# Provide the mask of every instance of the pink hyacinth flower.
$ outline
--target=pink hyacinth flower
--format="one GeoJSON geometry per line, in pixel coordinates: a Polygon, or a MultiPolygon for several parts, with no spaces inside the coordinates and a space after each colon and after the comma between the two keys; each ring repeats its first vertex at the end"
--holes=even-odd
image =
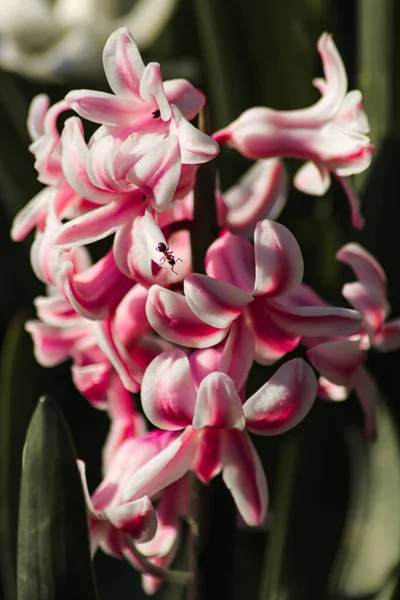
{"type": "Polygon", "coordinates": [[[145,414],[154,424],[163,429],[183,432],[157,456],[130,477],[123,491],[123,498],[130,501],[147,493],[152,496],[171,483],[178,480],[189,470],[195,471],[199,478],[206,483],[220,472],[236,503],[239,511],[246,523],[256,525],[264,521],[267,505],[267,489],[265,476],[260,462],[245,427],[260,435],[275,435],[294,427],[312,407],[317,391],[317,381],[310,367],[300,359],[295,359],[282,366],[265,385],[246,401],[243,405],[234,382],[225,372],[219,371],[220,357],[206,349],[195,352],[189,358],[180,349],[160,355],[150,364],[144,376],[142,388],[142,403],[145,414]]]}
{"type": "Polygon", "coordinates": [[[361,313],[363,320],[363,327],[359,334],[348,339],[321,340],[321,343],[312,346],[307,352],[309,359],[322,376],[322,393],[324,397],[343,399],[352,388],[356,392],[364,413],[366,434],[372,438],[376,432],[376,409],[379,393],[376,384],[365,368],[366,352],[371,347],[382,352],[400,347],[400,319],[395,319],[385,322],[389,309],[387,299],[386,276],[381,266],[373,256],[358,244],[350,243],[341,248],[337,254],[338,259],[351,267],[357,277],[357,282],[345,284],[342,291],[349,303],[361,313]]]}
{"type": "Polygon", "coordinates": [[[311,107],[299,110],[281,111],[258,107],[247,110],[235,121],[213,136],[221,144],[227,144],[251,159],[267,158],[277,156],[299,158],[308,161],[296,175],[294,183],[302,191],[316,195],[323,195],[330,185],[330,173],[334,174],[343,185],[351,205],[353,225],[360,228],[363,222],[359,212],[358,201],[353,195],[347,183],[341,178],[364,171],[369,166],[374,148],[366,135],[369,131],[368,122],[362,107],[362,95],[358,90],[347,92],[347,77],[343,63],[331,36],[324,32],[318,42],[318,48],[324,67],[325,80],[317,79],[314,83],[322,95],[321,99],[311,107]]]}
{"type": "Polygon", "coordinates": [[[155,331],[171,342],[195,348],[203,348],[215,345],[225,338],[233,322],[242,314],[248,318],[255,340],[255,359],[262,364],[271,364],[296,347],[302,336],[319,336],[351,333],[360,328],[361,316],[355,311],[327,306],[291,306],[287,300],[300,285],[303,273],[303,261],[300,249],[294,237],[284,226],[269,220],[265,220],[257,224],[254,237],[254,247],[244,238],[227,233],[214,242],[208,250],[205,263],[207,275],[191,274],[184,281],[184,295],[155,286],[150,289],[146,307],[147,318],[155,331]]]}
{"type": "MultiPolygon", "coordinates": [[[[164,185],[172,190],[176,189],[182,165],[198,165],[213,159],[219,152],[218,144],[214,140],[191,125],[187,119],[193,119],[203,106],[205,101],[204,96],[187,81],[182,79],[163,82],[159,63],[150,63],[145,66],[130,32],[123,27],[112,34],[106,43],[103,54],[104,69],[113,94],[86,90],[75,90],[66,95],[66,101],[80,116],[103,126],[96,133],[92,141],[94,146],[101,144],[102,151],[97,153],[99,160],[104,152],[108,159],[103,163],[108,170],[113,159],[111,145],[114,141],[126,148],[120,149],[129,165],[125,169],[126,179],[142,188],[145,194],[152,194],[158,183],[150,181],[156,171],[163,175],[164,185]]],[[[114,173],[123,166],[114,164],[114,173]]],[[[154,209],[163,210],[156,201],[154,209]]]]}

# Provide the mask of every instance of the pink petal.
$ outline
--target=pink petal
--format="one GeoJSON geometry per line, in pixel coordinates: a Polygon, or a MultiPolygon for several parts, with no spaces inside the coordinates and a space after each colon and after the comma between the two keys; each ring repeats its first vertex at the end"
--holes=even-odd
{"type": "Polygon", "coordinates": [[[67,248],[76,245],[89,244],[112,235],[116,231],[125,223],[131,223],[136,215],[140,214],[143,210],[141,203],[141,198],[142,194],[139,189],[137,192],[125,195],[121,200],[111,202],[107,205],[93,210],[62,225],[55,234],[52,241],[55,246],[63,248],[67,248]]]}
{"type": "Polygon", "coordinates": [[[304,193],[316,196],[322,196],[326,193],[330,186],[331,180],[329,170],[323,166],[319,167],[312,161],[308,161],[297,171],[293,182],[295,187],[304,193]]]}
{"type": "Polygon", "coordinates": [[[364,362],[366,355],[360,348],[360,340],[341,340],[320,344],[308,350],[307,355],[312,364],[316,369],[321,374],[336,385],[348,386],[352,375],[357,368],[364,362]]]}
{"type": "Polygon", "coordinates": [[[138,382],[141,377],[141,373],[137,366],[130,358],[126,350],[114,333],[110,319],[103,321],[97,321],[93,323],[93,331],[98,345],[107,357],[120,377],[122,382],[126,389],[134,393],[138,391],[140,387],[138,382]]]}
{"type": "Polygon", "coordinates": [[[187,347],[202,348],[212,346],[220,342],[227,335],[227,329],[218,329],[207,324],[198,318],[192,311],[188,305],[186,299],[181,295],[155,285],[150,288],[146,306],[146,313],[148,321],[156,332],[167,340],[187,347]]]}
{"type": "Polygon", "coordinates": [[[106,204],[117,198],[118,194],[100,189],[94,185],[90,180],[87,173],[86,163],[88,158],[89,151],[84,139],[80,120],[75,117],[70,117],[65,123],[61,140],[62,144],[62,167],[66,178],[71,187],[82,196],[98,204],[106,204]]]}
{"type": "Polygon", "coordinates": [[[236,388],[239,392],[244,388],[255,357],[255,341],[249,317],[246,310],[232,324],[229,335],[226,340],[219,364],[218,370],[227,373],[234,383],[236,388]]]}
{"type": "Polygon", "coordinates": [[[144,69],[144,65],[139,51],[130,32],[126,27],[122,27],[110,35],[104,47],[103,54],[103,63],[106,76],[109,84],[114,93],[121,96],[128,95],[138,96],[140,82],[144,69]]]}
{"type": "Polygon", "coordinates": [[[137,185],[150,200],[152,207],[159,212],[164,211],[172,201],[179,180],[181,169],[181,157],[178,136],[172,135],[157,143],[141,158],[132,167],[127,174],[128,181],[137,185]]]}
{"type": "Polygon", "coordinates": [[[358,312],[353,310],[327,306],[288,308],[275,301],[268,300],[268,310],[275,323],[284,330],[291,334],[306,336],[323,336],[349,334],[357,331],[361,325],[361,317],[358,312]]]}
{"type": "Polygon", "coordinates": [[[377,431],[377,409],[379,397],[379,390],[374,380],[365,368],[360,366],[354,375],[352,381],[352,386],[356,393],[362,408],[364,414],[365,424],[365,432],[367,437],[375,438],[377,431]]]}
{"type": "Polygon", "coordinates": [[[151,327],[147,320],[145,310],[146,302],[148,294],[148,290],[137,283],[132,288],[121,301],[117,308],[115,318],[115,327],[118,336],[124,344],[128,344],[130,340],[151,332],[151,327]]]}
{"type": "Polygon", "coordinates": [[[42,365],[48,367],[57,365],[66,360],[70,357],[74,345],[79,337],[80,328],[73,328],[64,331],[59,328],[46,325],[38,321],[32,320],[28,320],[25,325],[25,329],[31,334],[34,344],[34,352],[36,360],[42,365]]]}
{"type": "Polygon", "coordinates": [[[225,219],[226,227],[233,232],[249,237],[253,235],[257,222],[267,218],[275,220],[280,213],[286,201],[287,189],[287,179],[282,162],[276,158],[257,161],[244,175],[237,184],[225,192],[222,197],[224,205],[228,208],[225,219]]]}
{"type": "Polygon", "coordinates": [[[196,394],[192,379],[188,357],[180,349],[170,352],[165,352],[153,360],[146,370],[143,378],[141,395],[143,410],[147,418],[155,425],[163,429],[174,430],[180,429],[191,424],[195,410],[196,394]]]}
{"type": "Polygon", "coordinates": [[[163,121],[167,121],[171,119],[172,113],[170,104],[166,97],[162,80],[161,70],[159,63],[152,62],[152,63],[147,64],[143,72],[140,83],[140,95],[145,101],[151,105],[155,105],[160,111],[160,117],[163,121]]]}
{"type": "Polygon", "coordinates": [[[174,440],[163,450],[132,475],[124,487],[122,493],[123,497],[127,502],[141,497],[144,495],[153,496],[172,483],[178,480],[191,469],[198,445],[199,434],[189,426],[180,436],[174,440]]]}
{"type": "Polygon", "coordinates": [[[382,352],[387,352],[399,349],[400,347],[400,319],[393,319],[384,324],[382,328],[378,334],[374,338],[373,343],[373,347],[382,352]]]}
{"type": "Polygon", "coordinates": [[[385,319],[387,305],[385,296],[382,295],[378,289],[370,287],[358,282],[343,285],[342,294],[347,300],[363,317],[363,324],[369,335],[373,338],[381,329],[385,319]]]}
{"type": "MultiPolygon", "coordinates": [[[[364,220],[360,212],[361,206],[361,202],[358,196],[356,196],[348,182],[344,177],[337,174],[336,178],[342,187],[350,206],[352,223],[355,228],[359,230],[363,228],[364,224],[364,220]]],[[[369,167],[369,161],[367,165],[365,168],[369,167]]]]}
{"type": "Polygon", "coordinates": [[[104,190],[112,192],[122,192],[132,187],[127,184],[117,180],[114,167],[115,145],[115,140],[112,135],[107,135],[93,142],[89,150],[86,167],[88,175],[93,185],[104,190]]]}
{"type": "Polygon", "coordinates": [[[148,497],[146,496],[138,500],[117,506],[110,506],[104,510],[104,514],[111,524],[118,529],[130,534],[133,538],[139,542],[145,542],[153,538],[157,529],[157,523],[156,514],[152,504],[148,497]]]}
{"type": "Polygon", "coordinates": [[[245,306],[254,300],[252,295],[245,292],[233,285],[201,274],[194,273],[185,278],[184,285],[184,291],[187,302],[192,311],[202,320],[213,327],[222,328],[228,327],[240,314],[245,306]]]}
{"type": "Polygon", "coordinates": [[[73,365],[72,370],[72,375],[75,386],[96,408],[103,409],[107,408],[107,397],[110,381],[109,365],[104,363],[82,366],[73,365]]]}
{"type": "Polygon", "coordinates": [[[53,194],[53,189],[49,187],[46,187],[33,197],[23,209],[18,212],[13,221],[11,232],[11,238],[15,241],[22,241],[29,233],[32,229],[45,220],[49,204],[53,194]]]}
{"type": "Polygon", "coordinates": [[[247,433],[234,430],[224,432],[222,451],[223,470],[222,474],[224,482],[231,493],[242,517],[249,526],[256,526],[261,524],[265,521],[268,501],[268,493],[266,480],[262,465],[255,449],[247,433]]]}
{"type": "Polygon", "coordinates": [[[45,116],[50,106],[50,101],[47,94],[39,94],[34,97],[30,105],[27,120],[27,129],[32,140],[36,140],[45,134],[44,125],[45,116]]]}
{"type": "Polygon", "coordinates": [[[227,233],[212,243],[206,254],[205,263],[207,275],[216,279],[235,285],[245,291],[251,293],[254,286],[255,268],[254,249],[250,242],[239,236],[227,233]]]}
{"type": "Polygon", "coordinates": [[[346,387],[337,385],[331,382],[324,377],[320,377],[318,381],[318,397],[327,400],[331,400],[336,402],[343,401],[347,399],[349,395],[349,391],[346,387]]]}
{"type": "Polygon", "coordinates": [[[176,482],[164,491],[160,500],[157,505],[157,530],[153,539],[146,542],[138,544],[138,550],[147,557],[156,556],[165,556],[173,550],[179,535],[180,520],[177,510],[177,504],[176,497],[179,493],[180,482],[176,482]]]}
{"type": "Polygon", "coordinates": [[[112,315],[121,300],[132,286],[132,280],[125,277],[116,266],[112,250],[97,263],[82,273],[75,275],[73,264],[69,262],[64,263],[59,276],[59,285],[62,287],[71,304],[79,314],[88,319],[105,319],[112,315]]]}
{"type": "Polygon", "coordinates": [[[221,433],[217,428],[208,427],[203,430],[199,444],[198,450],[193,468],[200,480],[205,484],[209,483],[212,479],[220,473],[222,467],[221,456],[221,446],[222,444],[221,433]]]}
{"type": "Polygon", "coordinates": [[[173,116],[171,126],[170,133],[178,136],[180,144],[182,156],[182,164],[202,164],[209,161],[219,154],[219,146],[212,138],[199,130],[186,120],[177,106],[172,105],[173,116]]]}
{"type": "Polygon", "coordinates": [[[224,373],[217,372],[211,373],[202,380],[198,391],[193,420],[193,426],[197,429],[201,429],[205,427],[216,427],[226,429],[236,429],[243,430],[245,426],[242,403],[231,378],[224,373]]]}
{"type": "Polygon", "coordinates": [[[204,349],[196,350],[190,353],[189,358],[193,382],[197,391],[202,380],[210,373],[214,371],[221,371],[225,372],[226,370],[220,368],[220,363],[223,346],[220,344],[216,346],[204,349]]]}
{"type": "Polygon", "coordinates": [[[274,313],[270,314],[269,305],[257,297],[248,310],[254,334],[255,344],[255,360],[260,364],[268,365],[272,364],[296,348],[300,341],[300,335],[288,332],[277,323],[274,318],[274,313]]]}
{"type": "Polygon", "coordinates": [[[177,106],[186,119],[191,120],[198,114],[205,104],[206,99],[203,93],[199,90],[195,88],[185,79],[172,79],[164,82],[164,90],[169,103],[177,106]]]}
{"type": "Polygon", "coordinates": [[[297,358],[286,363],[275,373],[271,379],[246,401],[243,407],[247,427],[255,433],[263,435],[274,435],[282,433],[294,427],[304,418],[311,408],[317,395],[318,383],[313,371],[303,359],[297,358]]]}
{"type": "Polygon", "coordinates": [[[345,285],[342,291],[347,300],[362,314],[365,326],[369,334],[372,336],[376,335],[382,327],[388,309],[386,291],[386,276],[381,266],[372,255],[365,250],[362,246],[353,243],[345,245],[337,254],[338,260],[347,264],[353,269],[359,281],[352,284],[345,285]]]}
{"type": "Polygon", "coordinates": [[[266,219],[256,225],[254,238],[256,269],[256,275],[253,294],[260,295],[278,296],[288,293],[298,287],[302,281],[304,265],[300,248],[292,233],[285,226],[266,219]]]}
{"type": "Polygon", "coordinates": [[[337,259],[351,267],[359,281],[372,289],[376,289],[382,296],[386,297],[386,276],[381,266],[375,258],[366,250],[360,245],[355,243],[351,243],[342,247],[338,252],[336,256],[337,259]]]}
{"type": "Polygon", "coordinates": [[[104,92],[84,89],[71,91],[66,95],[65,100],[73,110],[77,112],[79,116],[88,120],[94,123],[111,126],[124,126],[128,125],[133,128],[136,121],[143,118],[143,114],[148,106],[139,98],[132,96],[127,97],[121,96],[117,96],[104,92]]]}

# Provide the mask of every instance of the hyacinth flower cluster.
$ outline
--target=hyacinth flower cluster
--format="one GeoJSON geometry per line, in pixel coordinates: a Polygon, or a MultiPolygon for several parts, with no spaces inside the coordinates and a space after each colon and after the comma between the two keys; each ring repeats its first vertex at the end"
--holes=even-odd
{"type": "Polygon", "coordinates": [[[286,112],[257,107],[249,109],[229,126],[209,137],[192,123],[206,103],[205,95],[184,79],[162,81],[159,63],[144,64],[129,30],[121,29],[110,35],[103,52],[104,68],[112,93],[76,89],[52,107],[44,94],[34,99],[27,119],[38,178],[45,186],[15,218],[11,236],[18,242],[35,230],[31,254],[32,269],[46,287],[46,295],[36,298],[37,319],[25,324],[33,339],[37,361],[49,367],[71,359],[73,380],[78,390],[95,408],[107,411],[111,424],[103,455],[104,478],[91,496],[86,488],[84,463],[79,464],[86,495],[93,553],[99,548],[143,571],[144,589],[151,594],[158,588],[178,548],[182,519],[190,519],[189,494],[191,476],[206,484],[220,473],[244,522],[253,527],[265,523],[268,507],[267,481],[251,435],[278,435],[294,427],[307,415],[317,397],[340,401],[354,389],[364,410],[367,435],[375,435],[376,388],[364,365],[369,348],[385,351],[400,347],[400,319],[384,322],[388,312],[385,272],[363,247],[351,243],[338,251],[337,258],[352,267],[358,281],[345,285],[342,293],[352,308],[333,307],[303,282],[303,254],[292,232],[276,221],[286,201],[288,180],[281,158],[293,156],[307,161],[294,178],[294,185],[310,194],[324,194],[333,175],[341,181],[349,198],[354,226],[363,225],[358,202],[345,178],[368,167],[373,152],[359,90],[347,92],[346,71],[331,36],[323,33],[318,44],[326,78],[315,81],[322,98],[310,108],[286,112]],[[191,236],[196,234],[194,189],[199,166],[215,159],[222,143],[257,161],[230,190],[214,192],[219,231],[205,254],[203,272],[193,272],[191,236]],[[253,363],[272,366],[281,363],[260,389],[250,396],[245,391],[253,363]],[[93,264],[89,244],[108,238],[108,252],[93,264]],[[89,140],[85,138],[84,121],[99,125],[89,140]],[[289,356],[300,345],[304,347],[304,359],[289,356]],[[60,132],[57,120],[65,112],[67,117],[60,132]]]}

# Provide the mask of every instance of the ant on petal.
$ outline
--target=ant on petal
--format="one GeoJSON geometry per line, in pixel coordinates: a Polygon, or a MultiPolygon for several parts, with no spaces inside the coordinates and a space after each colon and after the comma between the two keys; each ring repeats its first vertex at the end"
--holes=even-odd
{"type": "Polygon", "coordinates": [[[168,263],[171,267],[172,273],[173,271],[175,274],[179,274],[174,270],[174,267],[178,261],[183,262],[181,258],[175,258],[175,257],[172,252],[166,244],[162,242],[160,242],[155,249],[159,252],[163,254],[163,256],[160,261],[160,264],[163,264],[166,259],[168,263]]]}

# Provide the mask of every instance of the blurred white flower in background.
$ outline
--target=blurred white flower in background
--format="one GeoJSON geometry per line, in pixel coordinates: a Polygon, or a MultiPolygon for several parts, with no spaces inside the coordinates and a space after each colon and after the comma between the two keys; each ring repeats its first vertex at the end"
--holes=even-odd
{"type": "Polygon", "coordinates": [[[0,67],[6,70],[16,72],[27,77],[51,81],[63,81],[72,78],[102,76],[102,47],[112,31],[124,25],[130,29],[139,48],[144,50],[154,42],[167,24],[180,0],[131,0],[127,2],[129,10],[125,12],[120,0],[39,0],[0,0],[0,67]]]}

